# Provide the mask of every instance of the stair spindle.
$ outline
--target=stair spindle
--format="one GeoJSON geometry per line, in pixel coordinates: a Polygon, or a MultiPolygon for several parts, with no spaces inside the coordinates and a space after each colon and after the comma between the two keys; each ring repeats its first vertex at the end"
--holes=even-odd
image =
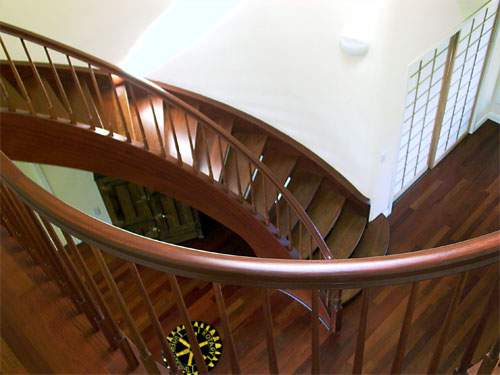
{"type": "Polygon", "coordinates": [[[109,75],[109,79],[112,89],[113,96],[117,106],[121,121],[122,121],[123,129],[127,139],[128,144],[129,143],[131,142],[131,138],[130,134],[125,117],[124,111],[120,102],[117,91],[117,88],[115,84],[111,75],[109,75]]]}
{"type": "Polygon", "coordinates": [[[308,234],[309,239],[308,243],[309,259],[312,260],[313,260],[313,255],[314,257],[313,250],[313,236],[310,234],[308,234]]]}
{"type": "Polygon", "coordinates": [[[418,294],[419,287],[418,282],[414,282],[411,287],[411,291],[408,300],[404,318],[403,321],[397,346],[396,352],[390,374],[400,374],[402,369],[404,357],[406,352],[406,345],[409,335],[412,320],[418,294]]]}
{"type": "Polygon", "coordinates": [[[368,313],[368,309],[370,289],[368,288],[364,288],[362,296],[362,305],[360,315],[356,345],[354,361],[353,369],[352,373],[355,375],[362,374],[363,361],[365,341],[366,330],[368,313]]]}
{"type": "Polygon", "coordinates": [[[110,135],[112,135],[111,129],[111,125],[106,117],[104,104],[100,89],[95,75],[94,69],[93,69],[91,64],[89,62],[88,66],[94,90],[95,93],[98,100],[99,110],[96,110],[96,112],[102,114],[99,116],[102,116],[102,120],[99,118],[102,127],[110,132],[110,135]]]}
{"type": "Polygon", "coordinates": [[[60,283],[60,277],[48,258],[42,253],[40,240],[35,231],[30,230],[30,223],[24,223],[20,215],[19,209],[15,206],[13,197],[6,195],[7,188],[1,183],[0,198],[2,213],[2,220],[4,220],[8,226],[12,236],[25,248],[36,263],[40,265],[40,266],[47,276],[49,280],[56,282],[65,294],[69,294],[63,284],[60,283]],[[27,228],[26,233],[20,228],[27,228]]]}
{"type": "Polygon", "coordinates": [[[1,44],[10,66],[13,73],[16,81],[20,89],[24,99],[28,107],[31,114],[36,115],[37,113],[35,109],[28,93],[26,89],[18,71],[12,59],[11,58],[6,46],[3,40],[0,35],[0,44],[1,44]]]}
{"type": "MultiPolygon", "coordinates": [[[[302,221],[299,220],[298,229],[298,234],[299,238],[298,243],[298,249],[299,259],[301,259],[303,258],[302,251],[303,251],[302,242],[303,238],[302,233],[303,226],[302,221]]],[[[310,257],[309,259],[311,259],[310,257]]]]}
{"type": "Polygon", "coordinates": [[[25,42],[23,38],[20,38],[21,43],[27,57],[34,76],[36,80],[42,91],[44,98],[47,103],[47,107],[51,118],[56,119],[57,117],[54,108],[50,99],[47,93],[45,86],[42,81],[40,76],[38,70],[35,65],[30,54],[25,42]]]}
{"type": "Polygon", "coordinates": [[[207,163],[209,172],[210,181],[213,182],[214,178],[212,165],[209,148],[208,146],[208,142],[206,134],[205,126],[201,122],[200,124],[200,132],[203,139],[207,159],[207,163]]]}
{"type": "Polygon", "coordinates": [[[180,150],[178,141],[173,120],[171,111],[171,107],[167,102],[163,101],[164,114],[165,113],[167,113],[167,116],[164,116],[165,120],[165,129],[167,126],[166,127],[167,117],[170,124],[170,127],[174,141],[174,143],[176,151],[178,164],[181,166],[183,165],[182,156],[180,150]]]}
{"type": "MultiPolygon", "coordinates": [[[[33,237],[37,243],[41,256],[41,258],[46,265],[54,274],[53,280],[59,285],[64,294],[71,299],[77,311],[80,312],[80,305],[73,288],[72,287],[64,273],[58,257],[52,243],[48,237],[46,232],[43,228],[38,218],[30,208],[26,207],[26,213],[25,220],[28,224],[28,228],[32,229],[33,237]]],[[[20,213],[24,207],[21,207],[20,213]]]]}
{"type": "Polygon", "coordinates": [[[72,63],[69,55],[66,55],[67,60],[71,70],[72,77],[78,92],[84,105],[85,110],[90,127],[91,130],[95,130],[95,122],[91,112],[90,109],[89,105],[82,88],[80,81],[72,63]]]}
{"type": "Polygon", "coordinates": [[[134,279],[138,291],[144,301],[151,325],[156,336],[160,343],[163,352],[166,357],[171,369],[174,373],[178,373],[179,371],[176,360],[171,348],[166,339],[166,337],[162,327],[146,289],[143,284],[142,279],[135,263],[129,263],[129,270],[134,279]]]}
{"type": "Polygon", "coordinates": [[[238,156],[238,152],[237,150],[233,148],[234,155],[235,159],[236,175],[238,199],[241,203],[242,202],[244,198],[241,184],[241,177],[239,167],[238,156]]]}
{"type": "Polygon", "coordinates": [[[149,146],[146,134],[145,133],[144,127],[140,113],[139,108],[138,110],[137,102],[134,90],[128,83],[125,83],[125,87],[126,89],[130,94],[132,105],[134,109],[136,115],[137,123],[138,123],[144,147],[147,150],[149,150],[149,146]]]}
{"type": "Polygon", "coordinates": [[[222,143],[220,135],[217,134],[216,136],[218,144],[219,154],[220,154],[221,172],[219,177],[219,181],[221,181],[225,191],[227,192],[229,191],[228,182],[226,171],[225,160],[225,156],[222,150],[222,143]]]}
{"type": "MultiPolygon", "coordinates": [[[[281,232],[280,213],[280,209],[279,200],[277,197],[276,202],[276,210],[275,208],[276,223],[277,237],[280,238],[281,238],[281,232]]],[[[278,194],[279,196],[279,191],[278,194]]],[[[283,200],[282,203],[283,205],[283,200]]],[[[276,192],[275,193],[276,195],[276,192]]]]}
{"type": "Polygon", "coordinates": [[[15,112],[16,110],[15,106],[12,101],[5,86],[3,82],[0,77],[0,87],[2,94],[7,102],[8,108],[10,112],[15,112]]]}
{"type": "Polygon", "coordinates": [[[188,136],[188,140],[192,157],[193,163],[193,169],[196,174],[199,171],[197,157],[193,143],[191,132],[189,124],[189,118],[188,114],[184,110],[184,116],[186,128],[188,136]]]}
{"type": "Polygon", "coordinates": [[[292,232],[291,217],[290,210],[290,206],[291,205],[287,204],[287,220],[288,238],[288,250],[291,251],[293,247],[292,232]]]}
{"type": "MultiPolygon", "coordinates": [[[[103,333],[111,348],[116,349],[118,348],[114,333],[108,322],[103,314],[99,305],[87,287],[87,284],[92,289],[90,285],[93,279],[71,235],[64,231],[62,231],[63,235],[67,242],[68,247],[71,251],[81,272],[82,272],[86,281],[85,285],[84,280],[79,277],[82,283],[80,287],[84,294],[84,298],[88,301],[94,312],[94,317],[99,328],[101,328],[103,333]]],[[[73,273],[77,274],[76,268],[73,273]]]]}
{"type": "Polygon", "coordinates": [[[230,361],[232,372],[234,374],[241,374],[241,371],[236,348],[231,330],[226,308],[223,297],[221,285],[218,283],[214,282],[212,283],[221,320],[225,337],[229,345],[230,361]]]}
{"type": "Polygon", "coordinates": [[[279,369],[277,355],[274,340],[273,324],[269,290],[264,288],[263,293],[264,302],[262,305],[264,316],[266,331],[266,342],[267,346],[268,362],[269,370],[270,374],[279,374],[279,369]]]}
{"type": "Polygon", "coordinates": [[[107,332],[109,331],[113,339],[110,343],[111,348],[115,349],[119,348],[130,369],[134,369],[138,366],[138,362],[129,342],[119,327],[117,323],[113,318],[109,309],[109,307],[97,285],[79,251],[78,248],[75,248],[75,254],[80,266],[84,272],[86,278],[87,284],[91,289],[99,304],[105,320],[102,322],[103,332],[107,332]]]}
{"type": "MultiPolygon", "coordinates": [[[[58,238],[58,244],[56,244],[60,252],[65,263],[74,279],[74,280],[83,300],[84,305],[88,312],[88,316],[95,331],[100,331],[100,326],[99,322],[102,321],[103,317],[94,299],[91,295],[87,287],[83,281],[73,262],[66,249],[58,238]]],[[[69,236],[66,232],[62,231],[63,235],[67,241],[68,247],[76,247],[72,239],[68,240],[69,236]]]]}
{"type": "Polygon", "coordinates": [[[255,192],[253,187],[252,170],[252,165],[250,160],[248,160],[249,179],[249,183],[248,188],[250,192],[251,204],[252,212],[255,214],[257,212],[255,198],[255,192]]]}
{"type": "Polygon", "coordinates": [[[331,326],[334,333],[338,333],[342,327],[342,314],[343,310],[342,301],[342,289],[337,289],[334,291],[334,295],[331,299],[330,306],[331,322],[331,326]]]}
{"type": "Polygon", "coordinates": [[[266,183],[265,181],[266,179],[264,175],[263,174],[261,179],[262,183],[262,187],[264,196],[264,217],[266,226],[269,226],[270,222],[269,211],[267,207],[268,203],[268,196],[266,183]]]}
{"type": "Polygon", "coordinates": [[[198,370],[201,374],[208,374],[208,370],[193,328],[189,316],[176,276],[173,274],[167,274],[176,302],[176,303],[188,336],[188,340],[193,352],[195,360],[198,370]]]}
{"type": "Polygon", "coordinates": [[[311,320],[312,326],[311,330],[312,332],[311,336],[312,338],[312,354],[311,358],[312,362],[311,367],[311,374],[320,374],[320,356],[319,333],[319,291],[315,289],[312,292],[312,299],[311,306],[312,304],[311,315],[311,320]]]}
{"type": "Polygon", "coordinates": [[[446,314],[444,322],[441,327],[441,331],[437,345],[435,349],[427,370],[427,374],[431,375],[436,374],[438,369],[442,353],[444,349],[453,317],[455,311],[458,305],[465,283],[468,272],[462,272],[457,278],[457,282],[446,314]]]}
{"type": "Polygon", "coordinates": [[[14,200],[17,211],[24,222],[30,230],[26,231],[34,234],[39,245],[39,248],[44,257],[45,261],[55,273],[55,277],[54,280],[58,283],[65,294],[70,297],[75,306],[76,309],[79,313],[81,310],[79,297],[74,285],[70,282],[68,274],[62,263],[58,253],[39,220],[34,211],[19,200],[14,200]]]}
{"type": "Polygon", "coordinates": [[[84,285],[79,276],[77,271],[61,241],[55,231],[51,223],[43,217],[41,217],[42,222],[53,243],[61,260],[62,269],[66,279],[72,289],[80,308],[96,331],[100,330],[93,310],[85,296],[85,292],[81,289],[84,285]]]}
{"type": "Polygon", "coordinates": [[[50,55],[47,47],[43,46],[52,71],[54,79],[58,88],[59,93],[64,102],[65,108],[70,118],[70,122],[74,124],[78,122],[72,109],[66,93],[63,86],[59,75],[50,55]]]}
{"type": "Polygon", "coordinates": [[[162,135],[160,129],[159,124],[153,102],[152,95],[148,93],[148,98],[153,117],[156,132],[160,146],[161,152],[162,157],[166,157],[166,152],[162,135]]]}
{"type": "Polygon", "coordinates": [[[478,322],[475,330],[463,355],[459,365],[453,374],[466,375],[468,367],[470,366],[474,355],[487,323],[489,317],[498,305],[499,292],[499,288],[498,275],[493,282],[489,298],[486,304],[485,304],[483,312],[478,322]]]}
{"type": "Polygon", "coordinates": [[[99,267],[114,298],[129,329],[133,341],[137,347],[140,353],[140,359],[149,374],[160,374],[158,367],[147,347],[137,326],[124,300],[100,250],[91,245],[90,246],[91,250],[98,263],[99,267]]]}

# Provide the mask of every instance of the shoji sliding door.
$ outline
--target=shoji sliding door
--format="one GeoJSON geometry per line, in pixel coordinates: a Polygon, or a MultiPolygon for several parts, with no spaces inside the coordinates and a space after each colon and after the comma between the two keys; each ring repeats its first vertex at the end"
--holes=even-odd
{"type": "Polygon", "coordinates": [[[493,30],[497,8],[497,2],[491,2],[484,7],[461,28],[453,63],[453,72],[451,76],[449,89],[445,105],[444,115],[437,144],[435,159],[431,161],[433,166],[467,134],[469,127],[476,96],[478,90],[482,72],[487,54],[489,43],[493,30]]]}
{"type": "Polygon", "coordinates": [[[441,44],[410,68],[410,74],[404,119],[399,153],[399,157],[393,191],[397,193],[403,191],[409,186],[427,169],[431,143],[438,107],[448,55],[448,41],[441,44]]]}
{"type": "Polygon", "coordinates": [[[487,55],[489,42],[495,25],[498,1],[491,1],[466,22],[450,39],[444,41],[411,66],[409,70],[408,89],[401,135],[399,155],[393,186],[393,195],[396,199],[429,168],[434,166],[453,146],[459,142],[468,131],[483,68],[487,55]]]}

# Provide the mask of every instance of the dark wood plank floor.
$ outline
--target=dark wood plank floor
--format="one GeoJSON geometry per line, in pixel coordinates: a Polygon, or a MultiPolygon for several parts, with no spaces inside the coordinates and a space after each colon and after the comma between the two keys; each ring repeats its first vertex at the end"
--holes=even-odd
{"type": "MultiPolygon", "coordinates": [[[[390,252],[397,253],[437,246],[462,240],[500,229],[499,205],[500,189],[499,125],[490,122],[481,127],[474,135],[470,135],[435,168],[424,176],[410,191],[398,200],[390,217],[391,233],[390,252]]],[[[389,372],[411,285],[373,288],[369,308],[364,373],[381,374],[389,372]]],[[[421,282],[403,373],[423,374],[437,342],[437,333],[442,324],[457,276],[421,282]]],[[[224,286],[223,291],[243,373],[268,373],[262,311],[260,307],[261,295],[259,289],[224,286]]],[[[310,313],[299,304],[278,291],[272,291],[271,299],[280,371],[284,373],[310,373],[310,313]]],[[[498,264],[470,272],[445,351],[439,373],[450,373],[455,366],[480,315],[487,295],[498,272],[498,264]]],[[[322,372],[343,374],[352,372],[353,357],[361,300],[357,298],[345,307],[343,330],[335,336],[324,329],[320,329],[322,372]]],[[[210,283],[181,278],[181,285],[192,320],[202,320],[217,327],[221,333],[220,320],[210,283]]],[[[141,268],[141,273],[164,328],[167,333],[180,323],[165,274],[141,268]]],[[[143,311],[142,301],[138,298],[125,265],[119,260],[107,256],[108,263],[128,304],[155,356],[159,360],[160,350],[143,311]]],[[[481,342],[478,352],[484,352],[498,331],[498,310],[491,312],[485,336],[481,342]]],[[[88,256],[88,262],[112,307],[114,314],[119,315],[94,261],[88,256]]],[[[222,374],[231,372],[226,350],[214,373],[222,374]]],[[[72,361],[64,372],[88,372],[93,370],[72,361]]],[[[241,249],[241,242],[228,240],[223,245],[225,253],[241,249]]],[[[210,250],[216,250],[208,235],[208,242],[198,245],[210,250]]],[[[2,324],[2,340],[9,335],[10,327],[2,324]]],[[[89,334],[83,318],[79,329],[89,334]]],[[[92,336],[101,343],[95,347],[105,346],[98,334],[92,336]]],[[[108,368],[109,357],[103,355],[104,368],[108,368]]],[[[70,319],[70,315],[64,314],[63,319],[70,319]]],[[[2,305],[6,302],[2,292],[2,305]]],[[[58,311],[50,311],[55,317],[58,311]]]]}

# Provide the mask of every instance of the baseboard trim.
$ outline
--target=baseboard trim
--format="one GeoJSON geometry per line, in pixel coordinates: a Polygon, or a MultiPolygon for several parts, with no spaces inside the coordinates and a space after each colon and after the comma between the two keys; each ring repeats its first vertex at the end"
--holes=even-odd
{"type": "Polygon", "coordinates": [[[480,118],[480,119],[475,122],[475,126],[474,127],[470,133],[474,133],[482,124],[488,120],[491,120],[495,122],[500,123],[500,114],[493,112],[489,112],[485,114],[480,118]]]}

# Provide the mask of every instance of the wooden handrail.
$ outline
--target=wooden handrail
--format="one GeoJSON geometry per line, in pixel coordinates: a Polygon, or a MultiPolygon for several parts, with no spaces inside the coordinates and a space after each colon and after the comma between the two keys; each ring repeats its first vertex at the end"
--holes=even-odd
{"type": "MultiPolygon", "coordinates": [[[[37,34],[0,21],[0,30],[5,33],[21,38],[65,54],[70,62],[69,56],[78,59],[109,73],[118,76],[128,83],[139,87],[150,95],[154,95],[160,98],[169,104],[173,104],[198,120],[200,124],[205,125],[238,151],[242,153],[275,187],[282,197],[292,208],[313,238],[325,259],[332,259],[332,253],[326,244],[323,238],[314,224],[296,198],[280,183],[278,179],[270,169],[256,157],[239,141],[228,132],[220,127],[211,119],[188,104],[150,81],[136,77],[124,71],[118,67],[103,60],[69,46],[37,34]]],[[[130,137],[127,131],[127,139],[130,143],[130,137]]]]}
{"type": "Polygon", "coordinates": [[[210,281],[270,288],[293,289],[313,289],[362,288],[380,285],[390,285],[416,281],[449,275],[473,269],[500,261],[500,230],[471,240],[437,248],[422,250],[411,253],[359,259],[325,260],[316,261],[252,258],[212,253],[169,244],[142,237],[107,224],[91,217],[69,206],[41,188],[22,173],[5,154],[0,153],[1,179],[29,206],[53,223],[80,239],[120,258],[162,271],[210,281]]]}

